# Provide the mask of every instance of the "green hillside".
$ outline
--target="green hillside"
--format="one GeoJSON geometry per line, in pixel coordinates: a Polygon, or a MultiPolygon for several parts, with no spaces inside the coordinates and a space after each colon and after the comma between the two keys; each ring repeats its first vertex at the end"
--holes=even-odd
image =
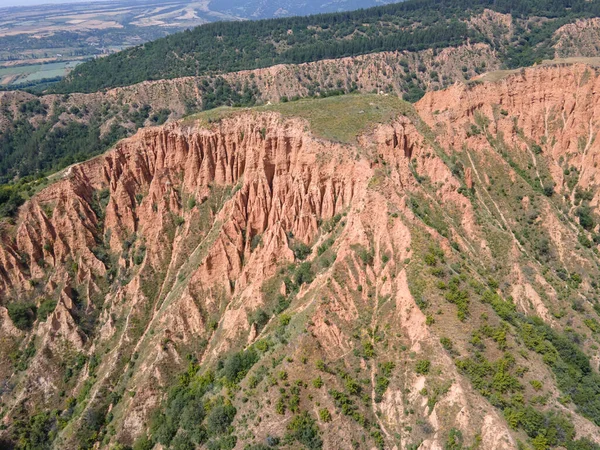
{"type": "Polygon", "coordinates": [[[551,34],[560,26],[579,17],[600,15],[600,2],[581,0],[472,0],[409,0],[402,3],[349,12],[246,22],[222,22],[209,24],[176,34],[79,66],[68,78],[51,88],[52,92],[92,92],[102,89],[133,84],[141,81],[235,71],[269,66],[280,63],[298,63],[384,51],[408,50],[415,51],[430,48],[442,48],[464,43],[467,39],[471,42],[488,42],[490,38],[467,26],[464,20],[486,8],[520,17],[544,17],[552,19],[521,27],[511,43],[490,43],[496,46],[507,68],[532,64],[537,59],[551,56],[551,34]]]}

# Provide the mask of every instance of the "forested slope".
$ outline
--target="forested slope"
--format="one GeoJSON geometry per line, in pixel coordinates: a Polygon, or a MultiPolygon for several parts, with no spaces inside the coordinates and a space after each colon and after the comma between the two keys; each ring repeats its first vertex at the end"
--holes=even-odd
{"type": "Polygon", "coordinates": [[[508,68],[532,64],[536,59],[551,56],[552,33],[559,27],[578,18],[600,15],[600,2],[581,0],[473,0],[409,0],[401,3],[348,12],[247,22],[217,22],[173,35],[79,66],[68,78],[50,89],[55,92],[92,92],[101,89],[132,84],[143,81],[215,73],[221,73],[267,66],[279,63],[297,63],[377,52],[402,50],[415,51],[427,48],[443,48],[468,42],[489,42],[495,46],[508,68]],[[522,23],[509,41],[495,39],[470,25],[469,19],[487,9],[502,13],[510,13],[522,19],[522,23]],[[532,18],[546,18],[551,20],[526,20],[532,18]]]}

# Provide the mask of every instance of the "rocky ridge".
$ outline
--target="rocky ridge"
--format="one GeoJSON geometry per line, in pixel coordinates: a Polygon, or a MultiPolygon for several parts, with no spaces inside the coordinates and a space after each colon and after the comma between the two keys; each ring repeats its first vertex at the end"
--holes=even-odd
{"type": "Polygon", "coordinates": [[[282,445],[333,448],[442,448],[453,443],[500,449],[528,445],[562,446],[581,438],[597,443],[599,418],[583,393],[568,390],[556,367],[572,367],[561,346],[582,356],[577,367],[586,380],[598,375],[597,194],[595,177],[597,88],[600,78],[595,69],[585,65],[530,68],[493,83],[456,84],[443,91],[429,92],[414,108],[387,95],[349,96],[312,101],[340,116],[358,101],[363,115],[392,104],[398,113],[389,122],[372,124],[351,143],[333,142],[311,133],[311,119],[287,118],[276,112],[232,111],[207,123],[203,116],[139,131],[102,156],[70,168],[22,207],[14,224],[4,223],[0,251],[0,311],[3,438],[15,442],[24,430],[31,434],[31,412],[58,411],[43,418],[56,448],[129,445],[146,436],[163,448],[184,441],[238,448],[279,438],[282,445]],[[190,427],[176,410],[171,386],[176,383],[184,390],[203,385],[201,397],[207,419],[190,427]],[[7,307],[15,303],[29,305],[30,326],[16,327],[7,307]],[[225,427],[214,428],[211,416],[233,405],[235,411],[225,427]],[[49,300],[55,306],[46,318],[38,317],[49,300]],[[541,420],[546,425],[531,430],[528,420],[541,420]]]}
{"type": "MultiPolygon", "coordinates": [[[[119,117],[120,109],[126,104],[134,110],[146,105],[150,105],[149,115],[162,109],[169,109],[172,119],[178,119],[190,112],[202,109],[203,99],[207,93],[212,93],[216,77],[220,78],[242,94],[245,85],[252,85],[256,103],[278,102],[283,97],[289,98],[311,96],[323,91],[342,90],[346,92],[354,90],[365,93],[384,91],[401,95],[407,92],[405,78],[411,73],[415,74],[423,88],[435,88],[446,87],[456,80],[463,80],[483,70],[493,70],[499,68],[500,64],[491,47],[485,44],[466,44],[462,46],[443,49],[439,51],[427,50],[419,52],[384,52],[352,57],[301,64],[282,64],[263,69],[248,70],[215,76],[186,77],[169,80],[146,81],[135,85],[89,94],[71,94],[67,95],[49,94],[38,97],[21,91],[0,92],[0,105],[4,110],[2,127],[9,126],[11,117],[18,117],[20,104],[37,98],[46,106],[46,115],[51,115],[60,108],[62,124],[72,121],[84,121],[104,106],[115,110],[106,119],[107,123],[116,122],[128,125],[127,117],[119,117]],[[79,112],[86,109],[84,116],[70,111],[75,106],[79,112]]],[[[145,125],[152,125],[152,121],[146,117],[145,125]]],[[[44,118],[37,114],[35,120],[39,121],[44,118]]]]}

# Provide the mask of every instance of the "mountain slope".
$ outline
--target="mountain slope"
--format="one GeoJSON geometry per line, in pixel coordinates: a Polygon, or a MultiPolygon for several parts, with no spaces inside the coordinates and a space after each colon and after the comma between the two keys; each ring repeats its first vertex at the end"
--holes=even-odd
{"type": "MultiPolygon", "coordinates": [[[[594,43],[598,30],[598,21],[594,18],[575,18],[583,11],[576,4],[568,17],[544,20],[530,16],[521,17],[485,9],[469,17],[465,10],[460,13],[468,30],[485,42],[467,43],[441,49],[427,49],[418,51],[383,52],[302,64],[278,65],[263,69],[152,81],[90,94],[30,95],[20,92],[0,93],[0,170],[0,217],[12,215],[22,200],[40,188],[38,178],[104,151],[118,139],[131,134],[139,127],[164,123],[194,112],[222,105],[237,106],[251,106],[271,101],[284,101],[301,97],[323,97],[352,92],[394,92],[411,102],[418,100],[426,90],[435,90],[505,66],[526,64],[541,56],[558,57],[593,57],[598,52],[594,43]]],[[[430,17],[418,12],[413,14],[419,21],[417,28],[426,31],[430,17]]],[[[552,16],[556,15],[552,5],[546,5],[543,13],[552,16]]],[[[385,16],[395,30],[397,18],[385,16]]],[[[177,65],[163,64],[162,59],[160,65],[169,70],[177,65]]],[[[540,10],[540,5],[535,9],[529,4],[529,12],[540,10]]],[[[109,71],[118,75],[120,71],[113,67],[109,71]]],[[[438,13],[445,17],[449,7],[438,13]]],[[[586,3],[586,8],[593,8],[593,3],[586,3]]],[[[499,10],[509,6],[495,5],[499,10]]],[[[445,38],[443,33],[434,38],[445,38]]],[[[381,10],[373,9],[367,15],[381,10]]]]}
{"type": "Polygon", "coordinates": [[[391,95],[354,95],[276,104],[248,110],[221,108],[163,126],[144,129],[100,157],[68,169],[22,207],[14,224],[3,222],[0,281],[0,306],[3,439],[24,449],[24,439],[35,439],[39,448],[111,448],[117,446],[193,448],[192,441],[208,448],[415,448],[478,446],[490,448],[598,448],[600,409],[598,402],[598,226],[595,160],[600,152],[595,136],[599,74],[587,65],[527,68],[494,82],[459,84],[427,95],[413,107],[391,95]]]}
{"type": "Polygon", "coordinates": [[[435,53],[430,50],[414,53],[382,53],[338,60],[328,60],[302,65],[282,65],[271,68],[227,74],[217,77],[207,76],[149,82],[99,93],[37,96],[21,92],[0,93],[0,143],[3,149],[0,159],[0,181],[6,183],[61,169],[72,163],[86,159],[108,148],[116,139],[145,125],[163,124],[167,119],[174,120],[190,113],[223,105],[251,105],[282,101],[302,97],[337,95],[346,92],[395,92],[407,99],[413,100],[422,95],[425,88],[432,89],[447,86],[454,80],[467,78],[486,68],[493,69],[500,67],[496,56],[487,45],[479,44],[446,49],[435,53]],[[462,69],[467,65],[471,67],[466,72],[462,69]]]}
{"type": "Polygon", "coordinates": [[[96,0],[92,2],[72,2],[10,7],[0,6],[0,88],[10,90],[28,88],[41,91],[64,76],[79,62],[102,56],[210,22],[221,21],[238,21],[252,19],[304,15],[364,8],[385,4],[392,1],[359,0],[313,1],[293,2],[285,0],[249,0],[242,2],[235,0],[203,1],[185,0],[122,0],[118,2],[96,0]]]}
{"type": "Polygon", "coordinates": [[[596,1],[494,1],[486,0],[470,1],[410,0],[402,3],[349,12],[238,23],[215,23],[206,25],[81,65],[66,79],[52,88],[53,92],[88,92],[150,80],[228,72],[269,66],[280,63],[298,63],[384,51],[414,51],[455,46],[468,42],[484,42],[492,44],[508,67],[531,65],[537,59],[551,56],[553,33],[559,28],[580,18],[600,16],[600,3],[596,1]],[[493,28],[481,29],[472,21],[486,9],[501,13],[512,14],[519,19],[512,35],[506,35],[505,24],[492,24],[493,28]]]}

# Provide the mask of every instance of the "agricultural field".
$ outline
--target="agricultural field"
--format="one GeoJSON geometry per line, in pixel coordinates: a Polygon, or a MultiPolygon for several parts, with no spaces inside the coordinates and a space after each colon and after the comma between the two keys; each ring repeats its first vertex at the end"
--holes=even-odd
{"type": "Polygon", "coordinates": [[[81,61],[63,61],[56,62],[33,64],[29,64],[13,66],[0,66],[0,85],[4,86],[17,85],[21,85],[25,83],[29,83],[36,82],[47,79],[56,79],[65,75],[77,65],[81,61]]]}
{"type": "Polygon", "coordinates": [[[160,0],[147,2],[128,1],[124,2],[91,2],[0,8],[0,86],[7,88],[30,86],[43,79],[57,79],[64,76],[81,61],[109,54],[179,31],[216,20],[232,20],[237,18],[230,15],[216,13],[208,10],[206,1],[197,2],[186,0],[170,2],[166,5],[160,0]]]}

